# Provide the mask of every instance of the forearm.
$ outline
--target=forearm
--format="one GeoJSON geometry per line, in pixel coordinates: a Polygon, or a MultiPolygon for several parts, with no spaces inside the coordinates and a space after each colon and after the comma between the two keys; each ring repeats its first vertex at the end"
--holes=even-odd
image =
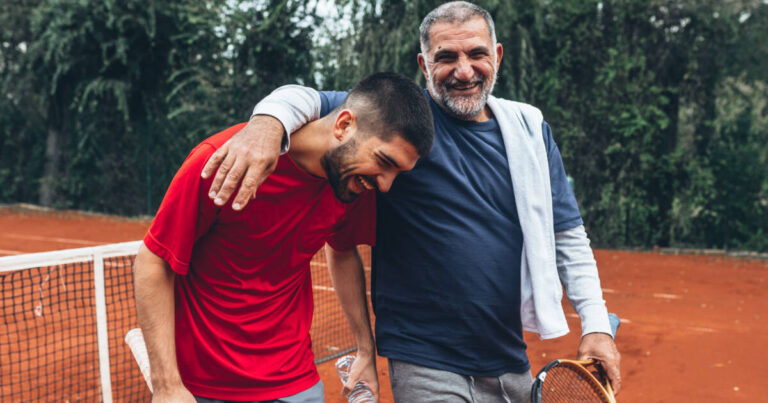
{"type": "Polygon", "coordinates": [[[137,317],[143,333],[150,360],[151,380],[155,394],[162,390],[182,386],[181,378],[178,370],[175,347],[174,302],[174,285],[175,275],[166,262],[142,245],[136,258],[134,276],[137,317]]]}
{"type": "Polygon", "coordinates": [[[589,240],[583,226],[574,228],[555,234],[557,266],[560,278],[564,286],[569,301],[579,315],[582,323],[582,335],[598,332],[610,334],[610,328],[596,264],[592,251],[589,245],[589,240]]]}
{"type": "MultiPolygon", "coordinates": [[[[321,102],[319,93],[314,89],[297,85],[286,85],[275,90],[256,105],[253,111],[253,115],[266,115],[271,116],[280,121],[288,136],[304,125],[320,117],[321,102]]],[[[283,152],[287,151],[288,144],[285,140],[282,145],[284,145],[283,152]]]]}
{"type": "Polygon", "coordinates": [[[358,346],[358,354],[365,354],[371,356],[375,353],[374,339],[371,330],[367,301],[364,272],[362,262],[356,250],[344,251],[336,251],[327,244],[325,250],[330,274],[333,285],[358,346]]]}
{"type": "Polygon", "coordinates": [[[558,271],[570,302],[579,315],[582,326],[582,337],[577,352],[579,360],[594,359],[599,360],[606,370],[616,393],[621,389],[620,362],[620,355],[613,340],[605,302],[602,297],[602,292],[596,264],[589,244],[589,240],[583,226],[578,227],[555,234],[558,271]]]}

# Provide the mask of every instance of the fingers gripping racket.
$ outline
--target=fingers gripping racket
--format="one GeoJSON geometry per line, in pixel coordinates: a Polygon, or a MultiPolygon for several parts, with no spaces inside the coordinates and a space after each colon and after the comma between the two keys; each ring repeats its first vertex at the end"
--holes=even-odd
{"type": "MultiPolygon", "coordinates": [[[[595,402],[616,403],[610,381],[600,363],[594,360],[579,361],[561,359],[549,363],[538,373],[534,381],[531,393],[531,402],[536,403],[581,402],[595,402]]],[[[619,325],[619,318],[614,314],[609,314],[609,319],[611,323],[612,333],[615,335],[619,325]]]]}

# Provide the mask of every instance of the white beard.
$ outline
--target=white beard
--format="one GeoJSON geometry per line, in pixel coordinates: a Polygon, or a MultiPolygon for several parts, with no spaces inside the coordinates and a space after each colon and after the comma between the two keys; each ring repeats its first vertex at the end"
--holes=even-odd
{"type": "MultiPolygon", "coordinates": [[[[450,114],[455,117],[462,120],[471,120],[481,113],[487,102],[488,96],[492,93],[497,77],[498,70],[494,69],[493,76],[489,86],[486,87],[486,81],[482,82],[482,89],[480,93],[472,96],[450,96],[444,86],[438,91],[435,85],[431,71],[427,68],[427,85],[430,92],[438,103],[450,114]]],[[[494,67],[497,62],[494,56],[494,67]]]]}

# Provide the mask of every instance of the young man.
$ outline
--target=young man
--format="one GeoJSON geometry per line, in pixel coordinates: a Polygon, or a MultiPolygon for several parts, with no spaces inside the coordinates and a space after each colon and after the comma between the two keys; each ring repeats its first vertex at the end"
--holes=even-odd
{"type": "MultiPolygon", "coordinates": [[[[374,242],[375,189],[387,192],[397,174],[412,169],[419,157],[429,151],[434,135],[425,94],[410,80],[397,74],[381,73],[366,77],[352,90],[341,105],[324,118],[306,125],[292,136],[290,152],[280,157],[274,172],[260,187],[260,199],[240,211],[215,205],[206,194],[211,181],[199,179],[202,167],[213,152],[244,126],[240,124],[208,138],[192,151],[172,182],[135,262],[136,309],[148,348],[154,390],[153,401],[250,401],[323,402],[323,389],[313,362],[309,332],[313,308],[309,260],[327,241],[334,266],[332,276],[342,305],[352,324],[361,322],[356,317],[368,317],[361,268],[355,245],[374,242]]],[[[353,374],[377,391],[373,340],[369,327],[353,327],[359,350],[353,374]]]]}
{"type": "MultiPolygon", "coordinates": [[[[491,96],[504,49],[496,41],[493,20],[486,10],[462,1],[443,4],[425,16],[420,28],[421,52],[416,59],[425,77],[436,131],[434,148],[413,171],[402,176],[389,194],[377,196],[377,244],[373,254],[372,297],[376,319],[376,341],[379,354],[388,358],[393,395],[397,402],[528,401],[532,381],[522,329],[537,332],[543,338],[556,338],[569,332],[561,305],[562,285],[581,320],[581,338],[577,357],[601,360],[616,390],[620,389],[620,356],[610,334],[610,327],[597,269],[576,201],[570,187],[550,128],[536,107],[491,96]]],[[[249,125],[206,166],[205,175],[227,154],[221,166],[238,174],[226,177],[218,173],[211,190],[220,202],[228,198],[246,166],[251,183],[241,189],[235,200],[242,206],[252,194],[259,176],[273,156],[249,157],[243,150],[255,150],[251,143],[279,143],[283,127],[273,131],[259,114],[276,116],[287,131],[323,114],[319,105],[332,108],[343,94],[293,87],[281,88],[259,104],[249,125]],[[275,114],[270,109],[272,105],[295,105],[292,113],[275,114]]]]}

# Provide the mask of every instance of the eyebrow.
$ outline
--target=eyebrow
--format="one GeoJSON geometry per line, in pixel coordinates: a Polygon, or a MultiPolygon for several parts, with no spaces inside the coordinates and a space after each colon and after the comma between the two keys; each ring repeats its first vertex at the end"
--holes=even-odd
{"type": "Polygon", "coordinates": [[[480,51],[482,51],[490,54],[490,50],[488,47],[484,46],[478,46],[476,47],[471,49],[468,53],[472,53],[480,51]]]}
{"type": "Polygon", "coordinates": [[[450,50],[446,49],[443,49],[436,51],[434,55],[433,54],[433,59],[436,59],[441,56],[446,56],[455,55],[457,52],[450,50]]]}
{"type": "Polygon", "coordinates": [[[388,162],[396,168],[400,168],[396,161],[385,153],[380,151],[378,151],[374,153],[380,158],[387,161],[388,162]]]}
{"type": "MultiPolygon", "coordinates": [[[[435,59],[441,56],[448,55],[454,55],[458,53],[456,51],[448,49],[443,49],[436,51],[434,55],[433,54],[433,59],[435,59]]],[[[490,51],[488,47],[484,46],[478,46],[469,50],[467,53],[474,53],[480,51],[490,54],[490,51]]]]}

